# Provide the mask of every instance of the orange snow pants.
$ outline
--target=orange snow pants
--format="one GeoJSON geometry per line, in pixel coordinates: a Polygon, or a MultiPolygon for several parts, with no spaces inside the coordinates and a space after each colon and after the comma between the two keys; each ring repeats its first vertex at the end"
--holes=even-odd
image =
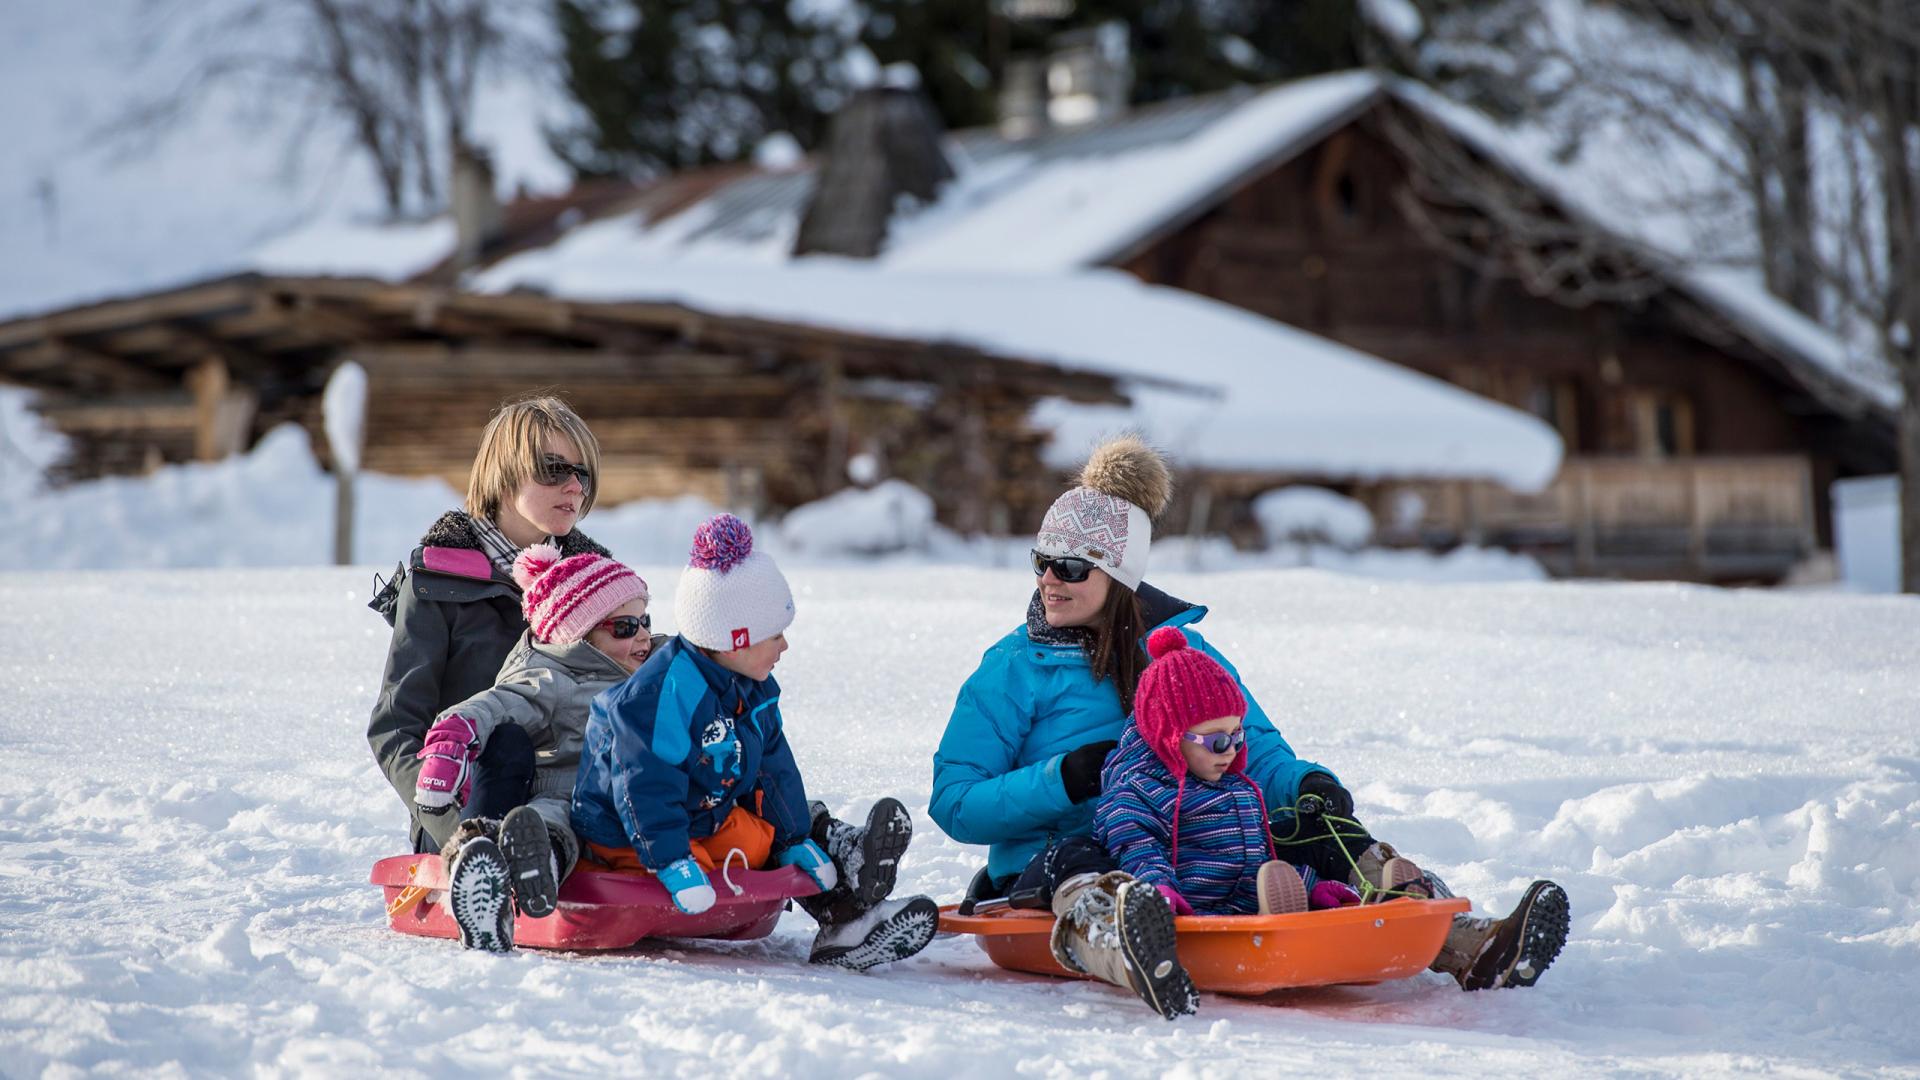
{"type": "MultiPolygon", "coordinates": [[[[691,856],[707,871],[712,872],[725,861],[730,851],[737,849],[745,856],[747,869],[761,869],[771,857],[774,828],[771,823],[743,807],[736,805],[717,831],[708,837],[691,839],[691,856]]],[[[616,848],[603,846],[589,841],[587,845],[593,860],[616,872],[646,875],[651,873],[641,863],[637,852],[632,847],[616,848]]]]}

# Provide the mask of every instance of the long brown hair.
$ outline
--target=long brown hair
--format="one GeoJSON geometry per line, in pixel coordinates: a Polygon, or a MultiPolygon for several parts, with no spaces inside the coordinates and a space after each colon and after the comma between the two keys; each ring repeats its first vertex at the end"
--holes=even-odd
{"type": "Polygon", "coordinates": [[[1135,690],[1148,659],[1140,644],[1147,631],[1143,609],[1135,591],[1113,581],[1097,618],[1089,628],[1094,635],[1089,650],[1090,667],[1096,681],[1111,677],[1115,682],[1124,712],[1132,714],[1135,690]]]}

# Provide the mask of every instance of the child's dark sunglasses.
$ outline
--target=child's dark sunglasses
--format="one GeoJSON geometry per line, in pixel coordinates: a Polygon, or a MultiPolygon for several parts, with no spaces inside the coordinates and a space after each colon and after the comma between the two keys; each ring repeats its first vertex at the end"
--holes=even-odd
{"type": "Polygon", "coordinates": [[[1246,739],[1244,727],[1230,732],[1219,732],[1202,735],[1191,731],[1182,733],[1182,738],[1186,741],[1198,744],[1212,754],[1223,754],[1237,750],[1244,745],[1246,739]]]}
{"type": "Polygon", "coordinates": [[[644,614],[639,616],[617,616],[603,622],[601,626],[610,628],[612,637],[618,640],[631,639],[644,630],[651,630],[651,614],[644,614]]]}
{"type": "Polygon", "coordinates": [[[1031,553],[1033,570],[1036,576],[1042,576],[1051,569],[1057,579],[1065,583],[1077,583],[1086,581],[1095,567],[1093,562],[1083,558],[1067,556],[1059,557],[1046,555],[1034,549],[1031,553]]]}
{"type": "Polygon", "coordinates": [[[558,486],[564,483],[570,475],[577,478],[584,489],[591,489],[593,484],[593,474],[587,467],[555,458],[550,458],[542,461],[533,476],[534,481],[543,486],[558,486]]]}

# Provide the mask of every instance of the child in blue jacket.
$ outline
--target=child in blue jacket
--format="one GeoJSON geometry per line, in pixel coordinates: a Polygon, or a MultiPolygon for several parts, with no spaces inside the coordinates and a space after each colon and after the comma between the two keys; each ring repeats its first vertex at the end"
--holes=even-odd
{"type": "Polygon", "coordinates": [[[737,518],[723,513],[701,525],[674,597],[678,632],[631,679],[598,695],[592,706],[572,802],[572,825],[587,848],[582,857],[612,869],[655,874],[683,912],[703,913],[717,901],[711,878],[731,859],[745,859],[745,869],[794,864],[809,874],[822,892],[796,900],[822,924],[809,959],[859,970],[914,954],[933,939],[938,907],[927,897],[877,902],[848,888],[818,839],[801,776],[784,733],[773,669],[788,646],[784,635],[795,614],[791,589],[770,557],[753,549],[751,530],[737,518]]]}
{"type": "Polygon", "coordinates": [[[1152,661],[1141,674],[1135,696],[1134,722],[1105,763],[1092,834],[1132,879],[1156,886],[1177,914],[1279,914],[1360,902],[1357,892],[1340,881],[1321,881],[1312,869],[1278,860],[1268,826],[1268,811],[1258,785],[1246,774],[1249,747],[1244,722],[1249,707],[1235,679],[1208,655],[1192,647],[1180,629],[1165,626],[1149,636],[1147,644],[1152,661]]]}

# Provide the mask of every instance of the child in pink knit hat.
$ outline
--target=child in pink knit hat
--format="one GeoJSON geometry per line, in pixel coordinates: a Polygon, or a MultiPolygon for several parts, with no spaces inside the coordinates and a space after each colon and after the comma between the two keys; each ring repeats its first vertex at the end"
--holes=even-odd
{"type": "Polygon", "coordinates": [[[534,918],[554,911],[559,884],[579,858],[580,843],[570,824],[570,801],[593,698],[639,669],[654,649],[647,584],[634,571],[613,559],[587,552],[564,558],[555,547],[542,543],[521,551],[512,567],[528,628],[509,653],[493,687],[443,711],[426,736],[415,800],[424,813],[449,812],[465,801],[474,762],[500,725],[520,726],[533,741],[537,765],[524,804],[497,820],[477,818],[462,822],[443,851],[449,881],[448,903],[466,946],[502,951],[511,948],[515,907],[534,918]]]}
{"type": "Polygon", "coordinates": [[[1268,829],[1268,813],[1258,786],[1245,773],[1248,749],[1243,724],[1248,705],[1234,678],[1207,654],[1191,647],[1179,628],[1162,627],[1147,638],[1151,661],[1139,678],[1134,701],[1134,722],[1105,763],[1093,834],[1132,878],[1157,886],[1177,914],[1278,914],[1359,902],[1359,896],[1344,883],[1318,880],[1312,870],[1277,860],[1268,829]]]}

